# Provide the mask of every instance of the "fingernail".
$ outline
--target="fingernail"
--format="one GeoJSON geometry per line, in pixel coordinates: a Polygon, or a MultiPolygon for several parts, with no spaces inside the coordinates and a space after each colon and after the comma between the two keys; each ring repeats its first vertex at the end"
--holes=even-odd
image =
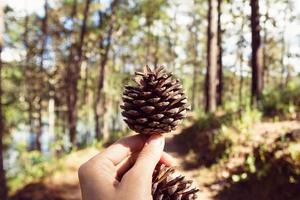
{"type": "Polygon", "coordinates": [[[160,135],[153,135],[155,136],[151,136],[147,141],[147,144],[150,145],[161,146],[163,143],[163,137],[160,135]]]}

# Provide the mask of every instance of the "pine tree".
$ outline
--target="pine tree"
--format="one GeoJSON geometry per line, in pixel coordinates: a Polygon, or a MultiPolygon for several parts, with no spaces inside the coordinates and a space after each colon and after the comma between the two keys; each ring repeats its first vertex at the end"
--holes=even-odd
{"type": "Polygon", "coordinates": [[[216,108],[217,100],[216,102],[217,95],[216,91],[217,87],[217,60],[218,54],[217,49],[218,51],[217,44],[217,23],[218,15],[217,4],[218,6],[217,0],[209,0],[208,20],[207,39],[207,68],[205,80],[205,96],[206,100],[205,105],[205,111],[208,112],[215,112],[216,108]]]}
{"type": "Polygon", "coordinates": [[[263,71],[262,64],[262,49],[260,33],[260,24],[259,20],[260,16],[259,11],[259,0],[252,0],[250,1],[251,11],[251,23],[252,43],[251,42],[252,50],[252,57],[251,61],[252,71],[252,87],[251,92],[252,90],[251,99],[251,105],[255,107],[257,106],[261,98],[262,92],[263,71]]]}

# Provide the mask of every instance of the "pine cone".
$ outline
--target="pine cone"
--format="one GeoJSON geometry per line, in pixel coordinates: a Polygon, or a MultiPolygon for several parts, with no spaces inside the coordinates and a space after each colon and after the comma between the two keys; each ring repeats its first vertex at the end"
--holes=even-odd
{"type": "Polygon", "coordinates": [[[139,72],[135,72],[135,81],[138,86],[125,86],[125,89],[123,93],[123,100],[124,104],[120,107],[124,110],[122,113],[124,120],[131,129],[138,133],[144,134],[163,133],[170,132],[171,130],[175,130],[178,124],[186,115],[186,111],[188,110],[187,99],[178,80],[173,77],[172,73],[166,73],[163,66],[156,68],[153,70],[146,66],[143,73],[139,72]]]}
{"type": "MultiPolygon", "coordinates": [[[[153,70],[146,66],[143,73],[139,72],[135,73],[135,78],[136,86],[125,86],[125,89],[123,93],[123,105],[120,106],[123,110],[122,114],[124,118],[124,120],[131,129],[138,133],[144,134],[165,133],[176,129],[178,124],[186,115],[186,111],[189,109],[187,105],[187,98],[186,98],[179,80],[175,79],[171,73],[166,73],[163,66],[156,68],[153,70]]],[[[192,181],[186,180],[184,176],[175,174],[175,169],[171,167],[167,167],[160,163],[156,168],[153,174],[152,189],[153,200],[192,200],[197,198],[196,194],[199,190],[195,188],[191,188],[192,181]]]]}
{"type": "Polygon", "coordinates": [[[192,200],[197,199],[197,195],[196,193],[200,190],[195,188],[191,188],[192,182],[191,180],[185,180],[185,177],[181,175],[177,175],[173,172],[176,170],[172,167],[168,167],[162,164],[157,166],[153,174],[152,188],[152,192],[153,200],[192,200]]]}

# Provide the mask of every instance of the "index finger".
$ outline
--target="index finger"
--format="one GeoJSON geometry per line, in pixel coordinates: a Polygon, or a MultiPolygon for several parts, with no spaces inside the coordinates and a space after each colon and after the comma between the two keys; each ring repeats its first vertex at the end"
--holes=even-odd
{"type": "Polygon", "coordinates": [[[119,140],[110,146],[102,152],[95,156],[95,157],[91,159],[96,162],[103,160],[103,159],[111,161],[115,166],[121,162],[124,159],[133,153],[136,152],[140,151],[143,147],[148,137],[144,135],[138,134],[139,135],[135,135],[123,138],[119,140]]]}

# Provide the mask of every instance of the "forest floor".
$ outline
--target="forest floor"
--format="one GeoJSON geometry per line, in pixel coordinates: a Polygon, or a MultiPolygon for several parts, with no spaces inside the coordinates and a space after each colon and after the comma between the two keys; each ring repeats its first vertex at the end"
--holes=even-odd
{"type": "MultiPolygon", "coordinates": [[[[168,138],[167,137],[166,151],[170,153],[177,161],[179,168],[182,173],[196,181],[197,186],[200,188],[199,199],[204,200],[214,200],[219,199],[223,200],[228,199],[233,200],[248,199],[255,200],[261,198],[245,197],[248,195],[242,196],[236,194],[244,191],[242,190],[238,191],[234,190],[229,192],[226,191],[227,183],[227,178],[230,176],[231,170],[244,165],[246,154],[253,150],[253,146],[265,145],[274,143],[276,140],[285,134],[293,132],[300,136],[300,125],[299,121],[293,120],[292,121],[270,122],[262,122],[256,123],[250,128],[252,133],[255,133],[255,139],[250,142],[255,144],[240,147],[236,146],[237,156],[231,157],[223,164],[214,163],[207,166],[198,162],[194,155],[196,153],[190,152],[186,153],[186,147],[182,145],[182,141],[178,139],[176,134],[168,138]]],[[[203,149],[199,148],[199,154],[206,153],[205,146],[203,149]]],[[[180,134],[188,133],[184,131],[177,134],[180,134]]],[[[263,190],[263,188],[256,188],[259,190],[263,190]]],[[[254,185],[256,183],[249,183],[254,185]]],[[[179,137],[184,138],[182,135],[179,137]]]]}
{"type": "MultiPolygon", "coordinates": [[[[235,189],[229,190],[224,190],[227,186],[227,178],[230,177],[231,169],[244,165],[245,159],[243,155],[252,150],[253,146],[249,145],[242,146],[233,148],[237,149],[237,156],[232,157],[222,164],[213,163],[208,166],[200,164],[195,157],[194,153],[187,149],[187,147],[179,140],[184,137],[177,137],[180,135],[188,133],[184,130],[167,137],[166,146],[166,151],[168,152],[176,159],[179,170],[188,177],[194,179],[200,190],[199,195],[199,199],[203,200],[222,199],[251,199],[251,197],[245,198],[241,196],[235,195],[235,189]]],[[[98,150],[94,148],[88,148],[71,154],[64,159],[65,169],[50,176],[45,178],[42,182],[34,183],[27,185],[16,193],[12,199],[19,200],[19,199],[26,200],[81,200],[80,189],[77,174],[78,167],[83,163],[96,154],[97,154],[98,150]]],[[[300,130],[300,125],[299,121],[290,120],[292,121],[272,122],[261,122],[254,124],[251,128],[252,132],[255,132],[255,139],[250,142],[255,146],[271,144],[283,134],[289,133],[291,131],[300,130]]],[[[204,153],[200,147],[199,154],[204,153]]],[[[253,182],[249,184],[256,185],[253,182]]]]}

